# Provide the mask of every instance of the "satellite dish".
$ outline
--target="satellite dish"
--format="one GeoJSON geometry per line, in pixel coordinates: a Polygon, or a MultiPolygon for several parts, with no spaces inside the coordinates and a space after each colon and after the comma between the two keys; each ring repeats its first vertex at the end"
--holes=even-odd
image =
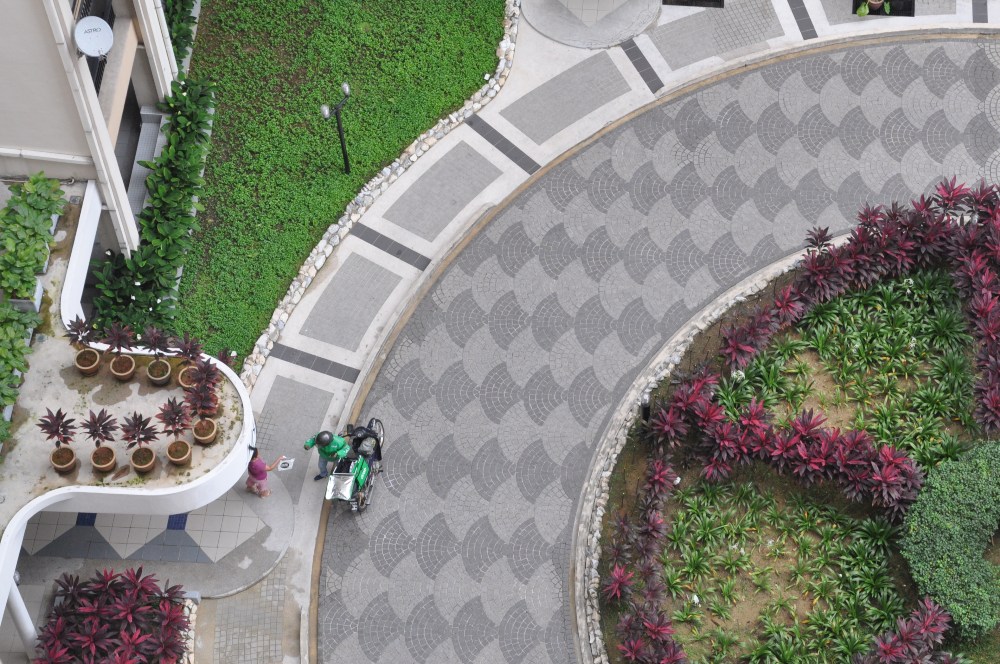
{"type": "Polygon", "coordinates": [[[93,16],[89,16],[79,20],[74,29],[74,40],[79,51],[89,57],[103,57],[111,50],[113,43],[113,32],[111,26],[101,18],[93,16]]]}

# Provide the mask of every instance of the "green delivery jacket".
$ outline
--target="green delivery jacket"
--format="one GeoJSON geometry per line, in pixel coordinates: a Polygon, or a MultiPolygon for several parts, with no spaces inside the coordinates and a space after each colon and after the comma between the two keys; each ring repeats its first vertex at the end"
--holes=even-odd
{"type": "MultiPolygon", "coordinates": [[[[316,447],[321,457],[329,461],[338,461],[344,458],[348,453],[350,449],[349,443],[342,437],[333,434],[331,441],[328,445],[321,447],[316,447]]],[[[364,486],[370,470],[368,463],[363,457],[359,457],[353,466],[353,473],[358,487],[364,486]]],[[[316,435],[305,442],[304,449],[309,450],[316,445],[316,435]]]]}

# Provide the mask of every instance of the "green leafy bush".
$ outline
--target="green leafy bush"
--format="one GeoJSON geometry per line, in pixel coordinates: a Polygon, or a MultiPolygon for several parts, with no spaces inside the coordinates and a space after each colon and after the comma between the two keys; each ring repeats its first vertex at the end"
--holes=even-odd
{"type": "MultiPolygon", "coordinates": [[[[33,312],[23,312],[15,309],[7,302],[0,302],[0,409],[15,403],[18,397],[20,377],[15,374],[15,370],[22,372],[27,370],[26,358],[33,351],[25,342],[30,328],[36,327],[40,322],[38,315],[33,312]]],[[[0,445],[10,437],[9,423],[0,419],[0,445]]]]}
{"type": "Polygon", "coordinates": [[[170,115],[164,130],[167,140],[162,152],[154,161],[141,162],[151,171],[146,180],[149,198],[139,217],[141,245],[128,257],[113,252],[93,266],[98,294],[94,298],[94,323],[103,329],[115,321],[139,329],[152,325],[166,328],[173,316],[178,272],[191,245],[191,233],[197,226],[193,212],[200,209],[197,200],[203,185],[201,170],[208,150],[214,87],[211,83],[182,77],[172,83],[172,93],[158,107],[170,115]]]}
{"type": "Polygon", "coordinates": [[[1000,483],[996,474],[1000,464],[1000,443],[983,443],[957,460],[943,462],[929,473],[923,489],[906,517],[901,549],[921,592],[930,596],[952,614],[956,626],[964,638],[978,638],[1000,623],[1000,582],[996,567],[983,558],[983,553],[996,531],[1000,516],[1000,483]]]}
{"type": "Polygon", "coordinates": [[[194,28],[196,20],[192,13],[196,0],[164,0],[164,12],[176,60],[179,66],[189,52],[194,40],[194,28]]]}
{"type": "Polygon", "coordinates": [[[51,230],[51,215],[62,213],[65,203],[58,181],[44,177],[43,172],[31,176],[27,182],[14,184],[10,187],[11,196],[5,208],[0,209],[0,287],[10,298],[29,299],[35,291],[36,277],[47,259],[49,248],[53,241],[51,230]]]}
{"type": "Polygon", "coordinates": [[[175,328],[199,336],[213,352],[225,346],[247,354],[314,245],[368,180],[397,157],[412,141],[472,95],[497,68],[496,48],[503,31],[504,0],[399,0],[392,2],[273,0],[262,4],[235,0],[216,0],[202,5],[191,73],[218,82],[218,107],[213,126],[213,151],[206,168],[205,214],[199,215],[200,231],[193,237],[197,251],[185,265],[175,328]],[[343,174],[336,126],[320,117],[319,105],[339,102],[344,80],[353,90],[342,115],[353,172],[343,174]]]}

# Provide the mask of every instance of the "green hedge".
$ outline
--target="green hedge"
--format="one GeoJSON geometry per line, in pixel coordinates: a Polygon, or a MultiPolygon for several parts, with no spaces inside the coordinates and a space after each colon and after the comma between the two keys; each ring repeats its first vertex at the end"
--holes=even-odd
{"type": "Polygon", "coordinates": [[[980,445],[958,460],[944,462],[930,471],[921,493],[906,515],[901,552],[908,562],[921,593],[929,595],[950,612],[961,635],[966,638],[978,638],[1000,623],[1000,578],[996,567],[984,559],[983,554],[997,529],[1000,516],[1000,443],[993,442],[980,445]]]}
{"type": "Polygon", "coordinates": [[[10,298],[29,299],[34,295],[37,275],[45,263],[53,238],[51,233],[52,215],[60,215],[65,207],[64,195],[57,180],[46,178],[42,172],[31,176],[27,182],[14,184],[10,188],[11,196],[5,208],[0,209],[0,287],[10,298]]]}
{"type": "MultiPolygon", "coordinates": [[[[33,349],[25,343],[29,329],[39,326],[40,318],[33,312],[23,312],[15,309],[3,301],[0,305],[0,410],[17,402],[20,379],[14,372],[15,369],[23,373],[27,371],[27,357],[33,349]]],[[[0,443],[6,442],[10,435],[9,425],[4,421],[0,420],[0,443]]]]}
{"type": "Polygon", "coordinates": [[[168,329],[173,316],[178,270],[183,263],[192,242],[191,232],[197,227],[193,211],[201,208],[196,202],[203,184],[201,172],[209,145],[214,86],[209,83],[181,76],[172,86],[171,94],[158,107],[169,115],[164,131],[167,143],[155,161],[141,163],[151,170],[145,181],[150,197],[138,218],[140,229],[140,246],[128,257],[113,252],[93,265],[97,292],[94,301],[94,325],[100,330],[116,322],[142,329],[149,324],[168,329]]]}
{"type": "Polygon", "coordinates": [[[243,0],[215,0],[203,3],[190,71],[218,83],[218,105],[213,128],[213,148],[205,172],[205,213],[200,215],[195,252],[185,265],[175,328],[203,339],[212,352],[227,346],[243,354],[249,352],[308,254],[365,183],[396,158],[417,137],[471,96],[497,68],[496,48],[503,34],[504,0],[399,0],[389,1],[334,0],[272,0],[255,4],[243,0]],[[343,174],[336,124],[321,117],[318,107],[341,100],[340,84],[347,81],[353,92],[342,113],[353,173],[343,174]]]}
{"type": "Polygon", "coordinates": [[[168,28],[174,53],[179,68],[194,42],[194,27],[197,19],[192,15],[195,0],[164,0],[164,13],[168,28]]]}

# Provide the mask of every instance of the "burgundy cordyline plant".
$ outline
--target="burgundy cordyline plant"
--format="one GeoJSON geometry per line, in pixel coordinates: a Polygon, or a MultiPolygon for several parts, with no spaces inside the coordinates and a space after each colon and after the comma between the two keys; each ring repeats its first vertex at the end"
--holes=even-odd
{"type": "Polygon", "coordinates": [[[853,664],[907,664],[913,662],[932,664],[958,664],[964,660],[940,649],[951,620],[950,615],[929,598],[924,598],[908,619],[898,619],[896,631],[888,631],[876,638],[871,650],[866,655],[856,655],[853,660],[853,664]]]}
{"type": "Polygon", "coordinates": [[[121,573],[105,570],[84,583],[76,576],[65,574],[57,580],[57,603],[41,631],[37,648],[39,656],[33,660],[34,664],[103,664],[126,663],[173,664],[180,661],[186,651],[185,645],[189,624],[182,601],[183,593],[180,585],[161,588],[153,575],[143,576],[141,567],[121,573]]]}
{"type": "Polygon", "coordinates": [[[616,516],[614,533],[607,551],[611,568],[610,577],[602,589],[605,599],[624,608],[616,631],[620,641],[619,650],[625,661],[640,664],[681,664],[687,661],[683,651],[673,639],[674,628],[669,617],[662,609],[665,591],[661,578],[662,565],[657,558],[662,546],[667,527],[661,511],[679,479],[665,457],[656,457],[649,460],[646,476],[638,500],[638,517],[634,522],[627,513],[616,516]]]}

